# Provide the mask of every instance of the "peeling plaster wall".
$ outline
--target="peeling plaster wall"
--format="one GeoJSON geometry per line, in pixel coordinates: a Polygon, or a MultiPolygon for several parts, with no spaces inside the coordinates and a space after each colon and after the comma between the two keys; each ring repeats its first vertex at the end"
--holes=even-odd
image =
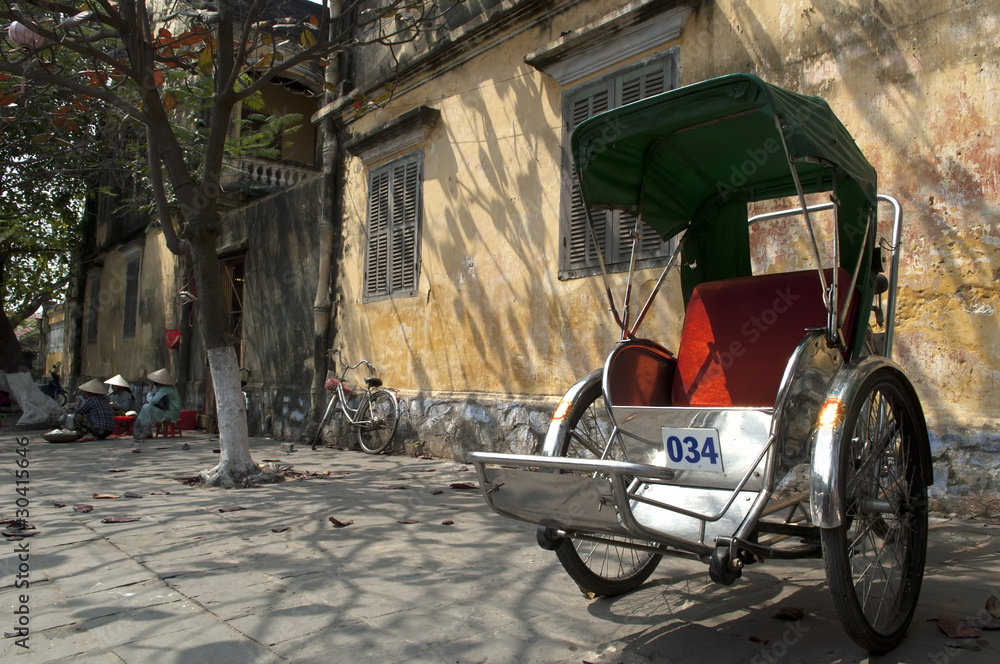
{"type": "MultiPolygon", "coordinates": [[[[915,384],[931,427],[938,479],[936,495],[1000,490],[1000,452],[994,440],[1000,415],[1000,333],[996,320],[1000,232],[997,188],[1000,169],[1000,4],[979,0],[956,6],[928,0],[814,1],[715,0],[700,3],[679,39],[682,85],[733,72],[751,72],[792,90],[825,97],[880,173],[880,189],[903,202],[905,226],[895,355],[915,384]]],[[[368,168],[355,158],[346,161],[344,256],[340,265],[336,344],[353,361],[365,357],[376,363],[387,385],[427,393],[471,392],[498,408],[523,396],[553,400],[577,377],[600,364],[616,338],[599,279],[557,280],[561,88],[552,78],[523,64],[524,55],[602,16],[621,3],[584,1],[424,84],[348,128],[359,135],[423,103],[441,110],[441,119],[426,145],[419,296],[367,304],[361,299],[368,168]]],[[[670,280],[645,331],[670,347],[677,345],[678,287],[670,280]]],[[[790,246],[764,235],[754,251],[776,265],[792,262],[790,246]]],[[[484,447],[510,448],[497,434],[490,443],[466,426],[468,440],[484,447]]],[[[640,291],[648,291],[655,272],[640,273],[640,291]]],[[[442,449],[465,450],[470,443],[441,443],[442,449]]],[[[471,416],[454,397],[454,416],[471,416]]],[[[419,409],[425,419],[440,419],[439,411],[419,409]]]]}

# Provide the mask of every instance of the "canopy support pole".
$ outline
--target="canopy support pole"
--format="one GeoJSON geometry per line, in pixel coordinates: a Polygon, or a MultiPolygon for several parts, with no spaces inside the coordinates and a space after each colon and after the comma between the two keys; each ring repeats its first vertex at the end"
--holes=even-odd
{"type": "Polygon", "coordinates": [[[677,244],[646,301],[629,333],[629,337],[633,337],[644,319],[654,299],[661,287],[666,277],[670,270],[674,265],[681,251],[688,233],[684,233],[678,241],[677,244]]]}
{"type": "MultiPolygon", "coordinates": [[[[612,313],[616,323],[622,331],[623,335],[626,333],[627,328],[619,315],[613,296],[610,285],[601,247],[599,242],[589,206],[583,195],[581,186],[581,197],[586,218],[595,250],[597,254],[606,294],[609,304],[609,308],[612,313]]],[[[582,180],[579,168],[574,168],[576,175],[578,186],[582,180]]]]}
{"type": "MultiPolygon", "coordinates": [[[[827,332],[828,342],[836,340],[837,336],[836,330],[830,330],[836,317],[835,304],[831,309],[831,303],[827,297],[828,287],[823,271],[822,260],[815,231],[805,198],[803,189],[795,165],[795,159],[790,153],[780,120],[776,114],[774,120],[785,154],[810,236],[814,256],[823,294],[824,305],[830,315],[827,332]]],[[[836,287],[837,272],[834,268],[834,287],[836,287]]]]}

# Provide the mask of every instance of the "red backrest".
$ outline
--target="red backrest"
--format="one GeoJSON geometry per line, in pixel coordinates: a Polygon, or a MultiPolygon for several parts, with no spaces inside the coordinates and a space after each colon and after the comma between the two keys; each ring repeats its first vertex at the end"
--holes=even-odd
{"type": "MultiPolygon", "coordinates": [[[[762,275],[702,283],[695,288],[688,304],[677,357],[678,362],[672,388],[673,406],[772,407],[788,360],[808,329],[825,327],[827,318],[818,273],[814,270],[798,272],[762,275]]],[[[858,298],[854,296],[843,330],[848,337],[853,324],[858,298]]],[[[844,269],[839,269],[841,307],[846,295],[849,278],[844,269]]],[[[832,270],[826,270],[827,284],[832,280],[832,270]]]]}

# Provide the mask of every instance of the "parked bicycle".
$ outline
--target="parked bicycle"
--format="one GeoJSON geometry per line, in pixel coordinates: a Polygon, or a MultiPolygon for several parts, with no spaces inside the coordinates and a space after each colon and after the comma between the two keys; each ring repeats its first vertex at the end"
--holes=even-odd
{"type": "MultiPolygon", "coordinates": [[[[364,452],[371,454],[377,454],[388,448],[394,438],[399,418],[399,403],[394,393],[382,387],[382,380],[375,375],[377,373],[373,365],[365,359],[353,365],[344,362],[344,368],[340,376],[332,376],[327,379],[325,387],[332,392],[312,445],[313,451],[321,444],[323,428],[333,413],[339,411],[357,433],[359,445],[364,452]],[[357,397],[356,406],[352,407],[350,402],[355,390],[343,382],[348,372],[356,369],[364,364],[372,374],[364,379],[365,389],[357,397]]],[[[333,355],[339,355],[339,351],[333,351],[333,355]]]]}

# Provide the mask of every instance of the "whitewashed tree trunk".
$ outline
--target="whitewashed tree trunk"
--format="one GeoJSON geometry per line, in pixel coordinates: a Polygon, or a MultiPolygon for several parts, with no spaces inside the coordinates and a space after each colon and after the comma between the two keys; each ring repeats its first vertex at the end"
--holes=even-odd
{"type": "Polygon", "coordinates": [[[232,487],[249,477],[256,475],[259,471],[250,453],[244,398],[240,390],[239,369],[235,351],[231,346],[208,349],[207,354],[215,390],[221,453],[219,462],[215,467],[201,472],[201,480],[208,486],[232,487]]]}
{"type": "Polygon", "coordinates": [[[28,372],[18,372],[6,374],[0,371],[9,386],[12,399],[18,403],[23,413],[22,417],[17,421],[17,426],[42,428],[57,425],[59,417],[64,413],[63,409],[53,400],[41,392],[28,372]]]}

